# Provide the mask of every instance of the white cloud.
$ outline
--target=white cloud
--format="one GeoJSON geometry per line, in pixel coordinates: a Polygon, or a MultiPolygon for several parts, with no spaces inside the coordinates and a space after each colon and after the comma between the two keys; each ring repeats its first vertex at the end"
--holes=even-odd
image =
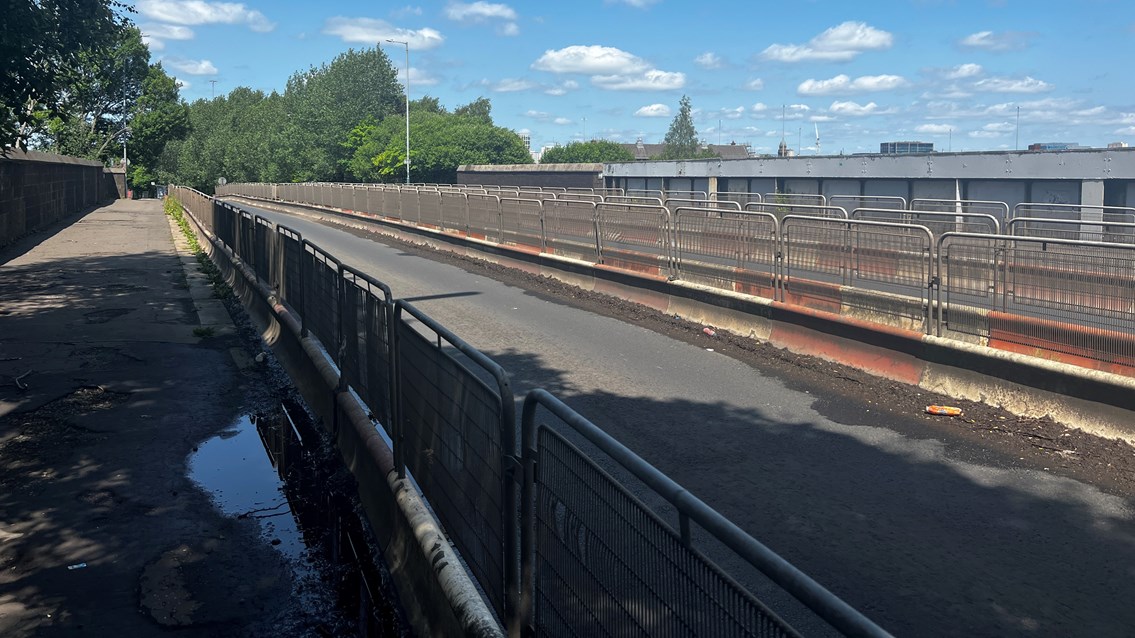
{"type": "Polygon", "coordinates": [[[606,0],[607,3],[625,4],[635,8],[644,9],[659,1],[657,0],[606,0]]]}
{"type": "Polygon", "coordinates": [[[983,71],[982,65],[973,63],[966,63],[954,67],[945,73],[945,79],[955,80],[973,77],[980,75],[983,71]]]}
{"type": "Polygon", "coordinates": [[[948,124],[923,124],[918,126],[914,129],[916,132],[930,134],[947,134],[951,132],[954,127],[948,124]]]}
{"type": "Polygon", "coordinates": [[[592,85],[607,90],[675,90],[684,87],[686,79],[685,74],[678,72],[664,72],[656,69],[652,69],[640,74],[630,75],[596,75],[591,78],[592,85]]]}
{"type": "Polygon", "coordinates": [[[408,5],[402,8],[392,11],[390,15],[396,18],[403,18],[411,15],[418,16],[422,15],[423,12],[421,7],[408,5]]]}
{"type": "Polygon", "coordinates": [[[137,0],[136,7],[139,13],[148,18],[175,25],[242,24],[257,32],[270,32],[276,27],[259,11],[246,8],[243,3],[209,2],[201,0],[137,0]]]}
{"type": "Polygon", "coordinates": [[[650,66],[639,57],[617,48],[594,45],[575,45],[557,50],[548,50],[531,65],[533,69],[557,73],[603,74],[633,73],[647,70],[650,66]]]}
{"type": "Polygon", "coordinates": [[[865,51],[888,49],[893,43],[893,37],[891,33],[874,28],[863,22],[848,21],[828,29],[805,44],[772,44],[760,54],[763,59],[785,62],[817,61],[849,61],[865,51]]]}
{"type": "Polygon", "coordinates": [[[1038,93],[1053,90],[1053,85],[1026,75],[1023,79],[1000,78],[987,78],[974,83],[973,88],[978,91],[1008,93],[1038,93]]]}
{"type": "Polygon", "coordinates": [[[989,139],[1002,137],[1004,134],[999,132],[980,130],[973,131],[969,131],[967,135],[972,138],[985,139],[989,139]]]}
{"type": "Polygon", "coordinates": [[[750,110],[753,113],[762,113],[767,111],[769,107],[766,104],[758,102],[758,103],[753,104],[750,110]]]}
{"type": "Polygon", "coordinates": [[[142,32],[143,41],[148,45],[151,50],[164,50],[166,40],[188,40],[193,38],[194,34],[193,30],[185,26],[165,24],[148,23],[139,27],[142,32]]]}
{"type": "Polygon", "coordinates": [[[829,112],[854,117],[859,117],[882,113],[875,102],[870,102],[864,105],[859,104],[851,101],[835,101],[829,108],[829,112]]]}
{"type": "Polygon", "coordinates": [[[367,18],[352,18],[337,16],[326,20],[322,33],[337,36],[345,42],[349,42],[373,44],[377,42],[385,43],[387,39],[408,42],[411,49],[422,50],[434,48],[444,42],[444,38],[438,31],[428,28],[413,30],[396,27],[382,20],[367,18]]]}
{"type": "Polygon", "coordinates": [[[747,90],[758,91],[762,90],[764,86],[763,80],[759,78],[756,78],[749,81],[744,85],[747,90]]]}
{"type": "Polygon", "coordinates": [[[192,75],[217,75],[218,69],[208,60],[197,60],[178,58],[167,58],[162,61],[175,70],[192,75]]]}
{"type": "Polygon", "coordinates": [[[553,121],[554,124],[559,125],[567,125],[572,123],[572,120],[564,117],[556,117],[553,121]]]}
{"type": "Polygon", "coordinates": [[[720,110],[719,114],[721,118],[733,120],[741,118],[745,112],[745,107],[741,106],[742,107],[731,108],[724,108],[720,110]]]}
{"type": "Polygon", "coordinates": [[[483,22],[489,19],[500,19],[508,21],[515,21],[518,17],[516,11],[507,5],[478,1],[471,3],[452,3],[447,6],[444,12],[446,17],[452,20],[462,22],[483,22]]]}
{"type": "Polygon", "coordinates": [[[510,78],[506,78],[499,81],[494,84],[489,84],[489,88],[495,92],[516,92],[528,90],[538,86],[534,83],[527,80],[510,78]]]}
{"type": "Polygon", "coordinates": [[[550,118],[550,114],[542,111],[533,110],[529,110],[524,113],[525,116],[538,120],[545,120],[550,118]]]}
{"type": "MultiPolygon", "coordinates": [[[[426,72],[416,67],[410,66],[410,82],[412,87],[429,86],[437,85],[440,80],[426,72]]],[[[404,78],[405,71],[402,71],[399,77],[404,78]]]]}
{"type": "Polygon", "coordinates": [[[987,131],[1004,133],[1015,130],[1015,124],[1008,122],[999,122],[997,123],[991,123],[983,125],[982,130],[987,131]]]}
{"type": "Polygon", "coordinates": [[[519,26],[515,23],[511,22],[505,24],[498,29],[498,31],[501,35],[510,36],[510,37],[519,35],[520,31],[519,26]]]}
{"type": "Polygon", "coordinates": [[[633,115],[637,117],[669,117],[671,113],[670,107],[664,104],[656,103],[650,105],[644,106],[638,109],[633,115]]]}
{"type": "Polygon", "coordinates": [[[694,61],[698,65],[706,69],[718,69],[724,67],[724,62],[719,56],[712,52],[706,52],[697,56],[694,61]]]}
{"type": "Polygon", "coordinates": [[[846,95],[859,93],[890,90],[902,87],[908,84],[903,76],[891,75],[863,76],[853,79],[843,73],[832,78],[824,80],[807,79],[796,88],[799,95],[846,95]]]}
{"type": "Polygon", "coordinates": [[[1030,34],[1019,32],[1009,32],[995,33],[991,31],[981,31],[965,37],[958,44],[963,47],[979,49],[996,52],[1024,49],[1028,44],[1030,34]]]}
{"type": "Polygon", "coordinates": [[[573,80],[567,80],[557,85],[551,86],[545,89],[543,93],[554,96],[561,96],[571,91],[578,89],[578,83],[573,80]]]}

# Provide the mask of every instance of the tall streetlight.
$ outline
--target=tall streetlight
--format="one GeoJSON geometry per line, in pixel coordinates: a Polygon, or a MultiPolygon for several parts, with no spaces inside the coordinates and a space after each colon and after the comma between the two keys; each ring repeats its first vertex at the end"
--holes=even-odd
{"type": "Polygon", "coordinates": [[[409,123],[410,113],[409,101],[410,87],[410,69],[408,41],[399,41],[387,38],[386,42],[396,44],[400,44],[404,46],[406,55],[406,89],[405,93],[406,103],[406,112],[405,117],[406,121],[405,140],[405,148],[406,184],[410,185],[410,127],[409,123]]]}

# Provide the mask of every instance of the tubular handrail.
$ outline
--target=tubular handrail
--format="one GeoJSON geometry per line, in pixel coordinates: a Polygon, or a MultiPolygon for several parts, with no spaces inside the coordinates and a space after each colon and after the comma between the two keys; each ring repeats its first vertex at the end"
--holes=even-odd
{"type": "MultiPolygon", "coordinates": [[[[522,412],[522,448],[526,490],[531,490],[536,470],[535,461],[536,408],[542,406],[610,457],[672,505],[679,514],[679,530],[684,544],[691,546],[690,520],[696,523],[801,602],[833,627],[848,636],[884,637],[890,634],[743,530],[584,417],[542,388],[529,391],[524,400],[522,412]]],[[[535,582],[531,557],[535,553],[534,520],[528,519],[522,523],[522,551],[526,559],[523,578],[524,596],[529,595],[535,582]]],[[[533,610],[532,601],[522,599],[521,611],[529,615],[533,610]]],[[[534,495],[528,492],[521,496],[527,504],[534,495]]]]}

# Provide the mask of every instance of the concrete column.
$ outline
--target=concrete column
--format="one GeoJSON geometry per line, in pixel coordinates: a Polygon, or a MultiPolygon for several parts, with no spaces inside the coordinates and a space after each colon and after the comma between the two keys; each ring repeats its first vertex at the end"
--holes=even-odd
{"type": "Polygon", "coordinates": [[[708,189],[707,195],[708,199],[715,201],[717,198],[715,194],[718,190],[718,176],[709,176],[707,189],[708,189]]]}
{"type": "Polygon", "coordinates": [[[1083,180],[1081,184],[1080,210],[1081,230],[1081,237],[1086,240],[1102,241],[1103,225],[1089,224],[1085,222],[1103,223],[1104,185],[1103,180],[1083,180]]]}

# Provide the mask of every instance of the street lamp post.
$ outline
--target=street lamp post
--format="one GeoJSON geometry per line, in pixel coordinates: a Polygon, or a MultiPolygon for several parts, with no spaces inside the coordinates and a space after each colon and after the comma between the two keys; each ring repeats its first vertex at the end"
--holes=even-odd
{"type": "Polygon", "coordinates": [[[400,44],[405,47],[406,59],[406,89],[405,93],[406,105],[406,111],[405,118],[406,122],[405,139],[405,155],[406,177],[405,181],[408,186],[410,182],[410,126],[409,122],[410,114],[409,100],[410,88],[410,69],[408,41],[399,41],[391,39],[387,39],[387,43],[400,44]]]}

